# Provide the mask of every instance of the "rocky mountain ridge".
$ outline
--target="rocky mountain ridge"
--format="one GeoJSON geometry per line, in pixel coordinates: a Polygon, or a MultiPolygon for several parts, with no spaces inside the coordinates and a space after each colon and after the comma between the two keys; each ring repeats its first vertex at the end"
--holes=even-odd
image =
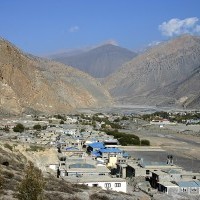
{"type": "Polygon", "coordinates": [[[23,112],[30,112],[63,113],[78,108],[100,106],[106,104],[110,104],[112,100],[108,92],[102,88],[100,83],[90,76],[80,71],[68,66],[62,64],[47,60],[35,58],[25,54],[6,40],[1,39],[0,43],[0,112],[3,113],[20,114],[23,112]]]}
{"type": "Polygon", "coordinates": [[[119,70],[108,77],[105,82],[105,85],[115,99],[121,103],[142,104],[167,106],[171,105],[175,105],[187,107],[199,107],[200,105],[199,101],[200,93],[200,77],[199,73],[200,61],[200,37],[185,35],[153,47],[142,54],[134,58],[129,62],[123,65],[119,70]]]}

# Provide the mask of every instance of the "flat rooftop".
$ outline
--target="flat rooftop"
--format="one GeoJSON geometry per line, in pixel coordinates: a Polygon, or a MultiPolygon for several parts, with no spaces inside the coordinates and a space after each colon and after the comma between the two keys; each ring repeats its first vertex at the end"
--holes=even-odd
{"type": "Polygon", "coordinates": [[[67,176],[63,177],[63,179],[69,182],[81,183],[94,182],[94,183],[97,182],[126,182],[126,180],[121,178],[113,178],[109,176],[104,175],[100,176],[93,175],[91,176],[76,177],[74,176],[67,176]]]}

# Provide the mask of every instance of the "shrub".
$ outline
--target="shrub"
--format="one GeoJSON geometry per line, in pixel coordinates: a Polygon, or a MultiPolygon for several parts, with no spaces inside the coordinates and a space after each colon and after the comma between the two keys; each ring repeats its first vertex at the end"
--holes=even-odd
{"type": "Polygon", "coordinates": [[[36,152],[40,151],[44,151],[45,149],[45,147],[38,146],[32,145],[31,144],[30,148],[26,149],[26,151],[38,151],[36,152]]]}
{"type": "Polygon", "coordinates": [[[37,124],[33,126],[33,129],[36,130],[41,130],[42,128],[40,124],[37,124]]]}
{"type": "Polygon", "coordinates": [[[66,121],[66,117],[59,114],[58,115],[54,115],[55,118],[60,119],[64,121],[66,121]]]}
{"type": "Polygon", "coordinates": [[[64,124],[64,121],[62,120],[61,119],[60,124],[64,124]]]}
{"type": "Polygon", "coordinates": [[[14,132],[20,132],[20,133],[24,131],[25,127],[24,128],[23,124],[18,123],[13,129],[14,132]]]}
{"type": "Polygon", "coordinates": [[[118,118],[113,121],[115,122],[120,122],[120,118],[118,118]]]}
{"type": "Polygon", "coordinates": [[[123,115],[122,120],[129,120],[129,118],[125,116],[124,117],[123,115]]]}
{"type": "Polygon", "coordinates": [[[150,146],[150,141],[148,140],[141,140],[141,146],[150,146]]]}
{"type": "Polygon", "coordinates": [[[6,126],[2,129],[6,132],[9,132],[10,130],[8,126],[6,126]]]}
{"type": "Polygon", "coordinates": [[[109,200],[108,196],[107,196],[103,194],[94,193],[94,195],[93,193],[90,197],[90,200],[109,200]]]}
{"type": "Polygon", "coordinates": [[[16,195],[17,199],[22,200],[36,200],[43,199],[43,192],[45,184],[45,183],[41,170],[40,170],[34,166],[32,162],[29,161],[27,166],[26,167],[24,175],[24,177],[20,183],[17,187],[17,191],[18,193],[16,195]]]}

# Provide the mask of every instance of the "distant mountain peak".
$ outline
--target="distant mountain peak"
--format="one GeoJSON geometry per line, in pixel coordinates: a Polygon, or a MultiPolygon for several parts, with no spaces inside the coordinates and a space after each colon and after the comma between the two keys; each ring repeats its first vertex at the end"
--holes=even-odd
{"type": "Polygon", "coordinates": [[[57,57],[54,56],[52,59],[68,65],[70,65],[83,71],[97,78],[103,78],[107,76],[117,70],[120,66],[126,62],[130,61],[137,54],[127,49],[120,47],[115,44],[109,43],[107,43],[100,46],[94,48],[86,52],[81,53],[77,55],[71,56],[57,55],[57,57]]]}

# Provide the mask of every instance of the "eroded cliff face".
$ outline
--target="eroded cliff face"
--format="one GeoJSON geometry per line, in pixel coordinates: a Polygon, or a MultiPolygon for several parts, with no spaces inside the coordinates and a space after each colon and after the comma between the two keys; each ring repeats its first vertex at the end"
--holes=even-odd
{"type": "Polygon", "coordinates": [[[173,105],[190,106],[194,107],[199,105],[197,98],[200,93],[199,89],[200,85],[199,75],[200,59],[200,38],[188,35],[183,36],[161,44],[150,49],[143,53],[124,65],[115,73],[108,77],[105,83],[106,88],[107,88],[116,100],[125,103],[139,104],[158,105],[173,105]],[[192,103],[193,100],[197,103],[192,103]]]}
{"type": "Polygon", "coordinates": [[[110,104],[112,100],[108,92],[102,88],[101,84],[91,77],[84,73],[67,66],[46,60],[31,57],[23,53],[7,41],[3,40],[0,40],[0,111],[2,112],[14,114],[19,114],[23,112],[27,112],[32,110],[40,112],[51,113],[64,113],[75,108],[89,107],[102,106],[100,105],[110,104]]]}

